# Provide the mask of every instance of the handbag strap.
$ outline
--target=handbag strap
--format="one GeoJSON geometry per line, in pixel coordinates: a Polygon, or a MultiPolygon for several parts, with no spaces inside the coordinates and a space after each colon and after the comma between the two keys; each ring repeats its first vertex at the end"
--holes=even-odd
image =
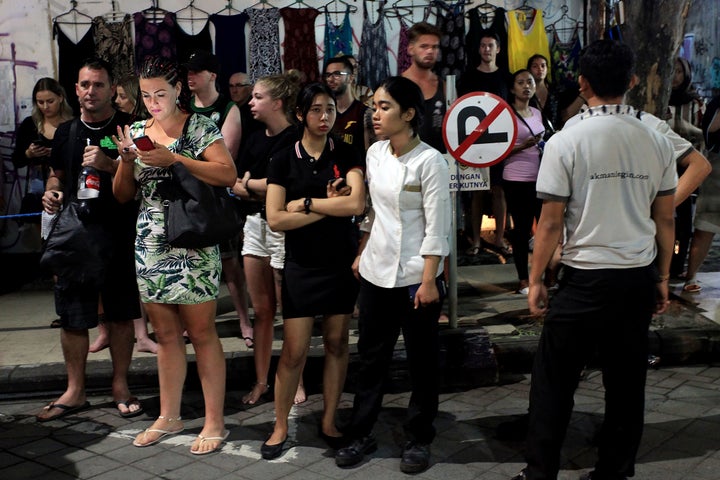
{"type": "Polygon", "coordinates": [[[517,118],[519,118],[522,122],[528,129],[533,137],[537,136],[536,135],[532,129],[526,121],[517,111],[513,105],[511,105],[511,107],[517,118]]]}
{"type": "Polygon", "coordinates": [[[64,188],[64,203],[69,202],[71,191],[70,186],[75,183],[71,181],[72,163],[78,151],[78,144],[77,133],[79,121],[79,118],[74,118],[71,122],[68,139],[71,143],[70,155],[66,159],[66,178],[64,188]]]}

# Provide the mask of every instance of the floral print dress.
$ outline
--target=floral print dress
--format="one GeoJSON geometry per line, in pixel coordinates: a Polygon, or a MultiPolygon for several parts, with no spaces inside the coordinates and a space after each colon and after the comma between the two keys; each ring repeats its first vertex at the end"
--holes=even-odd
{"type": "MultiPolygon", "coordinates": [[[[169,168],[148,166],[135,159],[134,174],[141,202],[136,226],[135,259],[137,279],[141,300],[145,303],[182,304],[197,304],[217,299],[221,270],[220,254],[217,246],[195,249],[178,248],[170,246],[167,242],[163,201],[158,192],[158,183],[171,177],[169,168]]],[[[203,150],[222,137],[218,127],[208,118],[193,113],[188,119],[182,137],[166,147],[171,151],[202,162],[203,150]]],[[[146,120],[132,124],[130,135],[134,138],[145,134],[146,120]]]]}

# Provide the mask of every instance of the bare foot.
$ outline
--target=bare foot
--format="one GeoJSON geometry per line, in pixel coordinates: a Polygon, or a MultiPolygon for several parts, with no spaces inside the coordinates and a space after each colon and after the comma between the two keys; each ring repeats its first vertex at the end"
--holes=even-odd
{"type": "Polygon", "coordinates": [[[156,343],[149,338],[136,340],[136,350],[139,352],[144,352],[148,353],[157,354],[157,349],[158,347],[156,343]]]}
{"type": "Polygon", "coordinates": [[[304,384],[301,382],[298,386],[294,399],[294,404],[297,405],[304,403],[307,399],[307,397],[306,392],[304,388],[304,384]]]}
{"type": "Polygon", "coordinates": [[[245,341],[247,348],[253,348],[254,344],[253,342],[254,334],[253,327],[251,326],[249,321],[240,321],[241,336],[245,341]]]}
{"type": "Polygon", "coordinates": [[[99,335],[95,341],[90,345],[88,351],[91,353],[96,353],[101,351],[109,347],[109,339],[107,335],[99,335]]]}
{"type": "Polygon", "coordinates": [[[255,383],[251,391],[247,395],[243,396],[242,401],[245,404],[255,405],[262,395],[266,394],[269,390],[269,385],[262,383],[255,383]]]}

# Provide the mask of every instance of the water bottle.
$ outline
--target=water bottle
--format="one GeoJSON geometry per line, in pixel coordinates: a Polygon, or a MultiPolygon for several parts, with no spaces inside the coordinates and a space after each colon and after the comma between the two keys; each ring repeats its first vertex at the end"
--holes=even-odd
{"type": "Polygon", "coordinates": [[[98,198],[100,194],[100,175],[98,171],[92,167],[86,166],[82,170],[78,179],[78,183],[77,198],[82,200],[98,198]]]}

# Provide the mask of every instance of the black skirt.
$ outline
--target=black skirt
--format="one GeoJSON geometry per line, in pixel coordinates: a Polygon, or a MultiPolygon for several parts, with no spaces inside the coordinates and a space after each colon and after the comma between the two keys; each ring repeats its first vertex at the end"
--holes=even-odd
{"type": "Polygon", "coordinates": [[[282,298],[283,318],[315,317],[319,315],[352,314],[359,289],[359,282],[354,276],[350,265],[341,268],[336,265],[325,267],[306,267],[287,260],[283,269],[282,290],[282,298]]]}

